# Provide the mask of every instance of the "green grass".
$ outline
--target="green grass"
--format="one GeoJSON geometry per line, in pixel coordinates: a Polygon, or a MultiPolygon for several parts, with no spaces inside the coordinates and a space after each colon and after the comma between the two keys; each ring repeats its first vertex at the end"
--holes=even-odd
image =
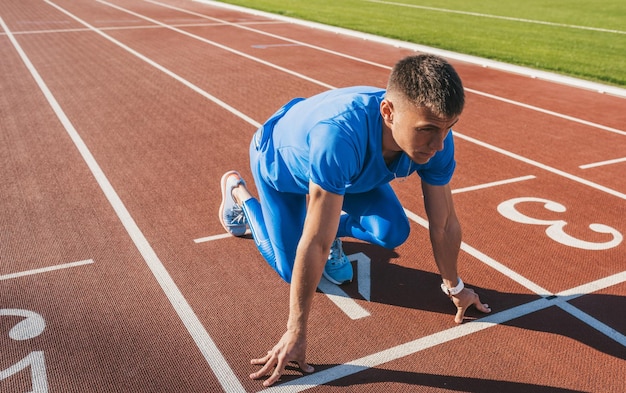
{"type": "Polygon", "coordinates": [[[296,18],[355,30],[414,43],[552,72],[621,87],[626,87],[626,2],[622,0],[485,0],[477,1],[455,0],[392,0],[388,1],[354,0],[228,0],[223,2],[296,18]],[[485,15],[547,22],[560,25],[551,25],[493,18],[485,15]],[[613,32],[581,29],[564,25],[580,26],[617,31],[613,32]],[[459,14],[449,11],[456,11],[486,15],[459,14]]]}

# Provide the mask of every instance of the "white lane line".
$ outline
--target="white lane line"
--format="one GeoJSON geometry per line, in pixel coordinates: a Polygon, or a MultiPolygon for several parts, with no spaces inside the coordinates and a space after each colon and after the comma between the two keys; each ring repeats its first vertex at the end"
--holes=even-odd
{"type": "Polygon", "coordinates": [[[94,0],[100,3],[150,22],[178,33],[227,51],[242,57],[262,64],[268,67],[276,69],[285,73],[296,77],[319,85],[329,89],[334,88],[332,86],[304,75],[261,59],[229,47],[196,35],[187,32],[169,25],[118,6],[107,2],[103,0],[94,0]]]}
{"type": "MultiPolygon", "coordinates": [[[[306,47],[340,57],[347,59],[353,60],[360,63],[371,65],[376,67],[390,70],[391,67],[383,65],[343,53],[307,43],[302,41],[292,39],[279,35],[246,26],[241,23],[235,23],[225,20],[198,13],[152,0],[143,0],[149,3],[207,19],[229,26],[252,32],[261,35],[273,38],[300,46],[306,47]]],[[[221,3],[219,4],[209,4],[220,7],[231,8],[230,4],[221,3]]],[[[248,22],[254,24],[266,24],[266,22],[262,22],[248,22]]],[[[279,20],[282,18],[272,18],[272,20],[279,20]]],[[[201,0],[200,3],[206,3],[205,1],[201,0]]],[[[239,13],[243,11],[238,8],[239,13]]],[[[246,11],[250,14],[250,9],[246,11]]],[[[269,14],[275,17],[277,15],[269,14]]],[[[303,22],[301,20],[295,23],[303,22]]]]}
{"type": "Polygon", "coordinates": [[[258,49],[265,49],[277,47],[293,47],[300,46],[300,45],[293,43],[288,43],[286,44],[262,44],[252,45],[253,48],[258,49]]]}
{"type": "Polygon", "coordinates": [[[24,271],[16,273],[12,273],[3,275],[0,275],[0,281],[6,280],[32,275],[51,272],[57,270],[59,270],[92,264],[95,262],[91,259],[87,259],[89,260],[85,260],[74,262],[51,266],[24,271]]]}
{"type": "MultiPolygon", "coordinates": [[[[58,29],[40,30],[36,30],[13,32],[14,36],[46,34],[74,33],[75,32],[91,32],[91,30],[87,28],[70,28],[66,29],[58,29]]],[[[117,26],[101,27],[101,31],[115,31],[130,30],[153,29],[162,29],[162,27],[151,24],[150,25],[130,26],[117,26]]],[[[215,23],[190,23],[186,24],[174,24],[175,27],[205,27],[222,25],[215,23]]],[[[0,36],[5,36],[4,32],[0,32],[0,36]]]]}
{"type": "Polygon", "coordinates": [[[564,302],[558,305],[560,308],[572,315],[586,324],[592,327],[623,346],[626,347],[626,336],[625,336],[609,326],[594,318],[588,314],[568,303],[564,302]]]}
{"type": "Polygon", "coordinates": [[[497,147],[473,138],[462,134],[457,131],[454,132],[455,137],[463,139],[493,151],[497,152],[514,159],[528,164],[573,181],[617,197],[626,200],[626,194],[601,185],[568,173],[522,156],[497,147]]]}
{"type": "Polygon", "coordinates": [[[543,297],[537,300],[470,322],[381,351],[328,369],[304,376],[294,380],[261,391],[264,392],[298,392],[331,382],[386,363],[400,359],[438,345],[452,341],[510,321],[547,308],[553,306],[560,306],[571,300],[626,281],[626,271],[561,293],[553,297],[543,297]]]}
{"type": "Polygon", "coordinates": [[[580,169],[586,169],[593,168],[601,166],[610,165],[619,163],[626,162],[626,157],[622,158],[621,158],[609,160],[593,163],[582,165],[579,166],[580,169]]]}
{"type": "Polygon", "coordinates": [[[465,88],[466,91],[488,98],[496,100],[527,109],[559,118],[591,127],[614,133],[621,135],[626,136],[626,131],[621,130],[581,119],[571,116],[548,110],[513,100],[491,94],[468,88],[465,88]]]}
{"type": "Polygon", "coordinates": [[[441,8],[432,7],[410,4],[378,0],[363,0],[368,2],[391,5],[402,7],[414,8],[445,13],[449,13],[472,16],[486,18],[503,20],[526,23],[543,25],[568,28],[582,30],[586,30],[600,32],[618,34],[626,34],[626,31],[619,30],[577,25],[559,23],[513,17],[501,16],[490,14],[441,8]]]}
{"type": "MultiPolygon", "coordinates": [[[[245,391],[239,380],[234,373],[185,298],[169,274],[123,203],[92,154],[44,81],[2,19],[0,17],[0,22],[10,41],[34,79],[61,123],[77,148],[91,172],[156,279],[183,323],[225,390],[230,391],[245,391]]],[[[74,19],[81,21],[68,12],[54,4],[47,1],[45,1],[74,19]]]]}
{"type": "Polygon", "coordinates": [[[466,192],[489,188],[497,186],[509,184],[529,180],[537,178],[533,175],[529,175],[515,178],[507,179],[499,181],[491,182],[479,185],[472,186],[451,190],[452,194],[456,194],[466,192]]]}

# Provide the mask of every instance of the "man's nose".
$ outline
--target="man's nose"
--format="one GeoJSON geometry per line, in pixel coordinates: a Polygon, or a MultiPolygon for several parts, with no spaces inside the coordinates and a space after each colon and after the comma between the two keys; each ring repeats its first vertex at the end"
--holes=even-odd
{"type": "Polygon", "coordinates": [[[444,146],[444,141],[447,135],[448,131],[446,130],[445,132],[441,132],[434,135],[429,144],[430,149],[433,150],[439,151],[443,150],[444,146]]]}

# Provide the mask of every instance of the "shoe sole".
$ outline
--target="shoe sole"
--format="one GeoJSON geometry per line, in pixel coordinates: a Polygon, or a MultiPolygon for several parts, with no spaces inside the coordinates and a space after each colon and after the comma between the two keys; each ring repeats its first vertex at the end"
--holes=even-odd
{"type": "Polygon", "coordinates": [[[226,182],[228,178],[232,175],[237,175],[241,180],[241,177],[237,171],[232,170],[225,173],[222,177],[220,182],[222,199],[221,202],[218,213],[219,217],[219,220],[223,227],[227,232],[233,236],[236,236],[229,229],[223,219],[224,204],[226,195],[225,196],[226,186],[226,182]]]}
{"type": "Polygon", "coordinates": [[[352,279],[341,282],[337,281],[332,278],[324,271],[323,272],[323,276],[330,282],[336,285],[341,285],[349,283],[353,282],[352,281],[352,279]]]}

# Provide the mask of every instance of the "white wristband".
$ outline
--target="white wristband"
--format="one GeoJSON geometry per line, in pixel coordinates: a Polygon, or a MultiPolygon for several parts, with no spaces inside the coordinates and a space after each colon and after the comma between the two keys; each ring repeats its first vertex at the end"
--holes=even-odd
{"type": "Polygon", "coordinates": [[[454,296],[460,293],[464,288],[464,284],[460,277],[459,276],[457,286],[452,288],[448,288],[444,283],[441,284],[441,288],[444,293],[449,296],[454,296]]]}

